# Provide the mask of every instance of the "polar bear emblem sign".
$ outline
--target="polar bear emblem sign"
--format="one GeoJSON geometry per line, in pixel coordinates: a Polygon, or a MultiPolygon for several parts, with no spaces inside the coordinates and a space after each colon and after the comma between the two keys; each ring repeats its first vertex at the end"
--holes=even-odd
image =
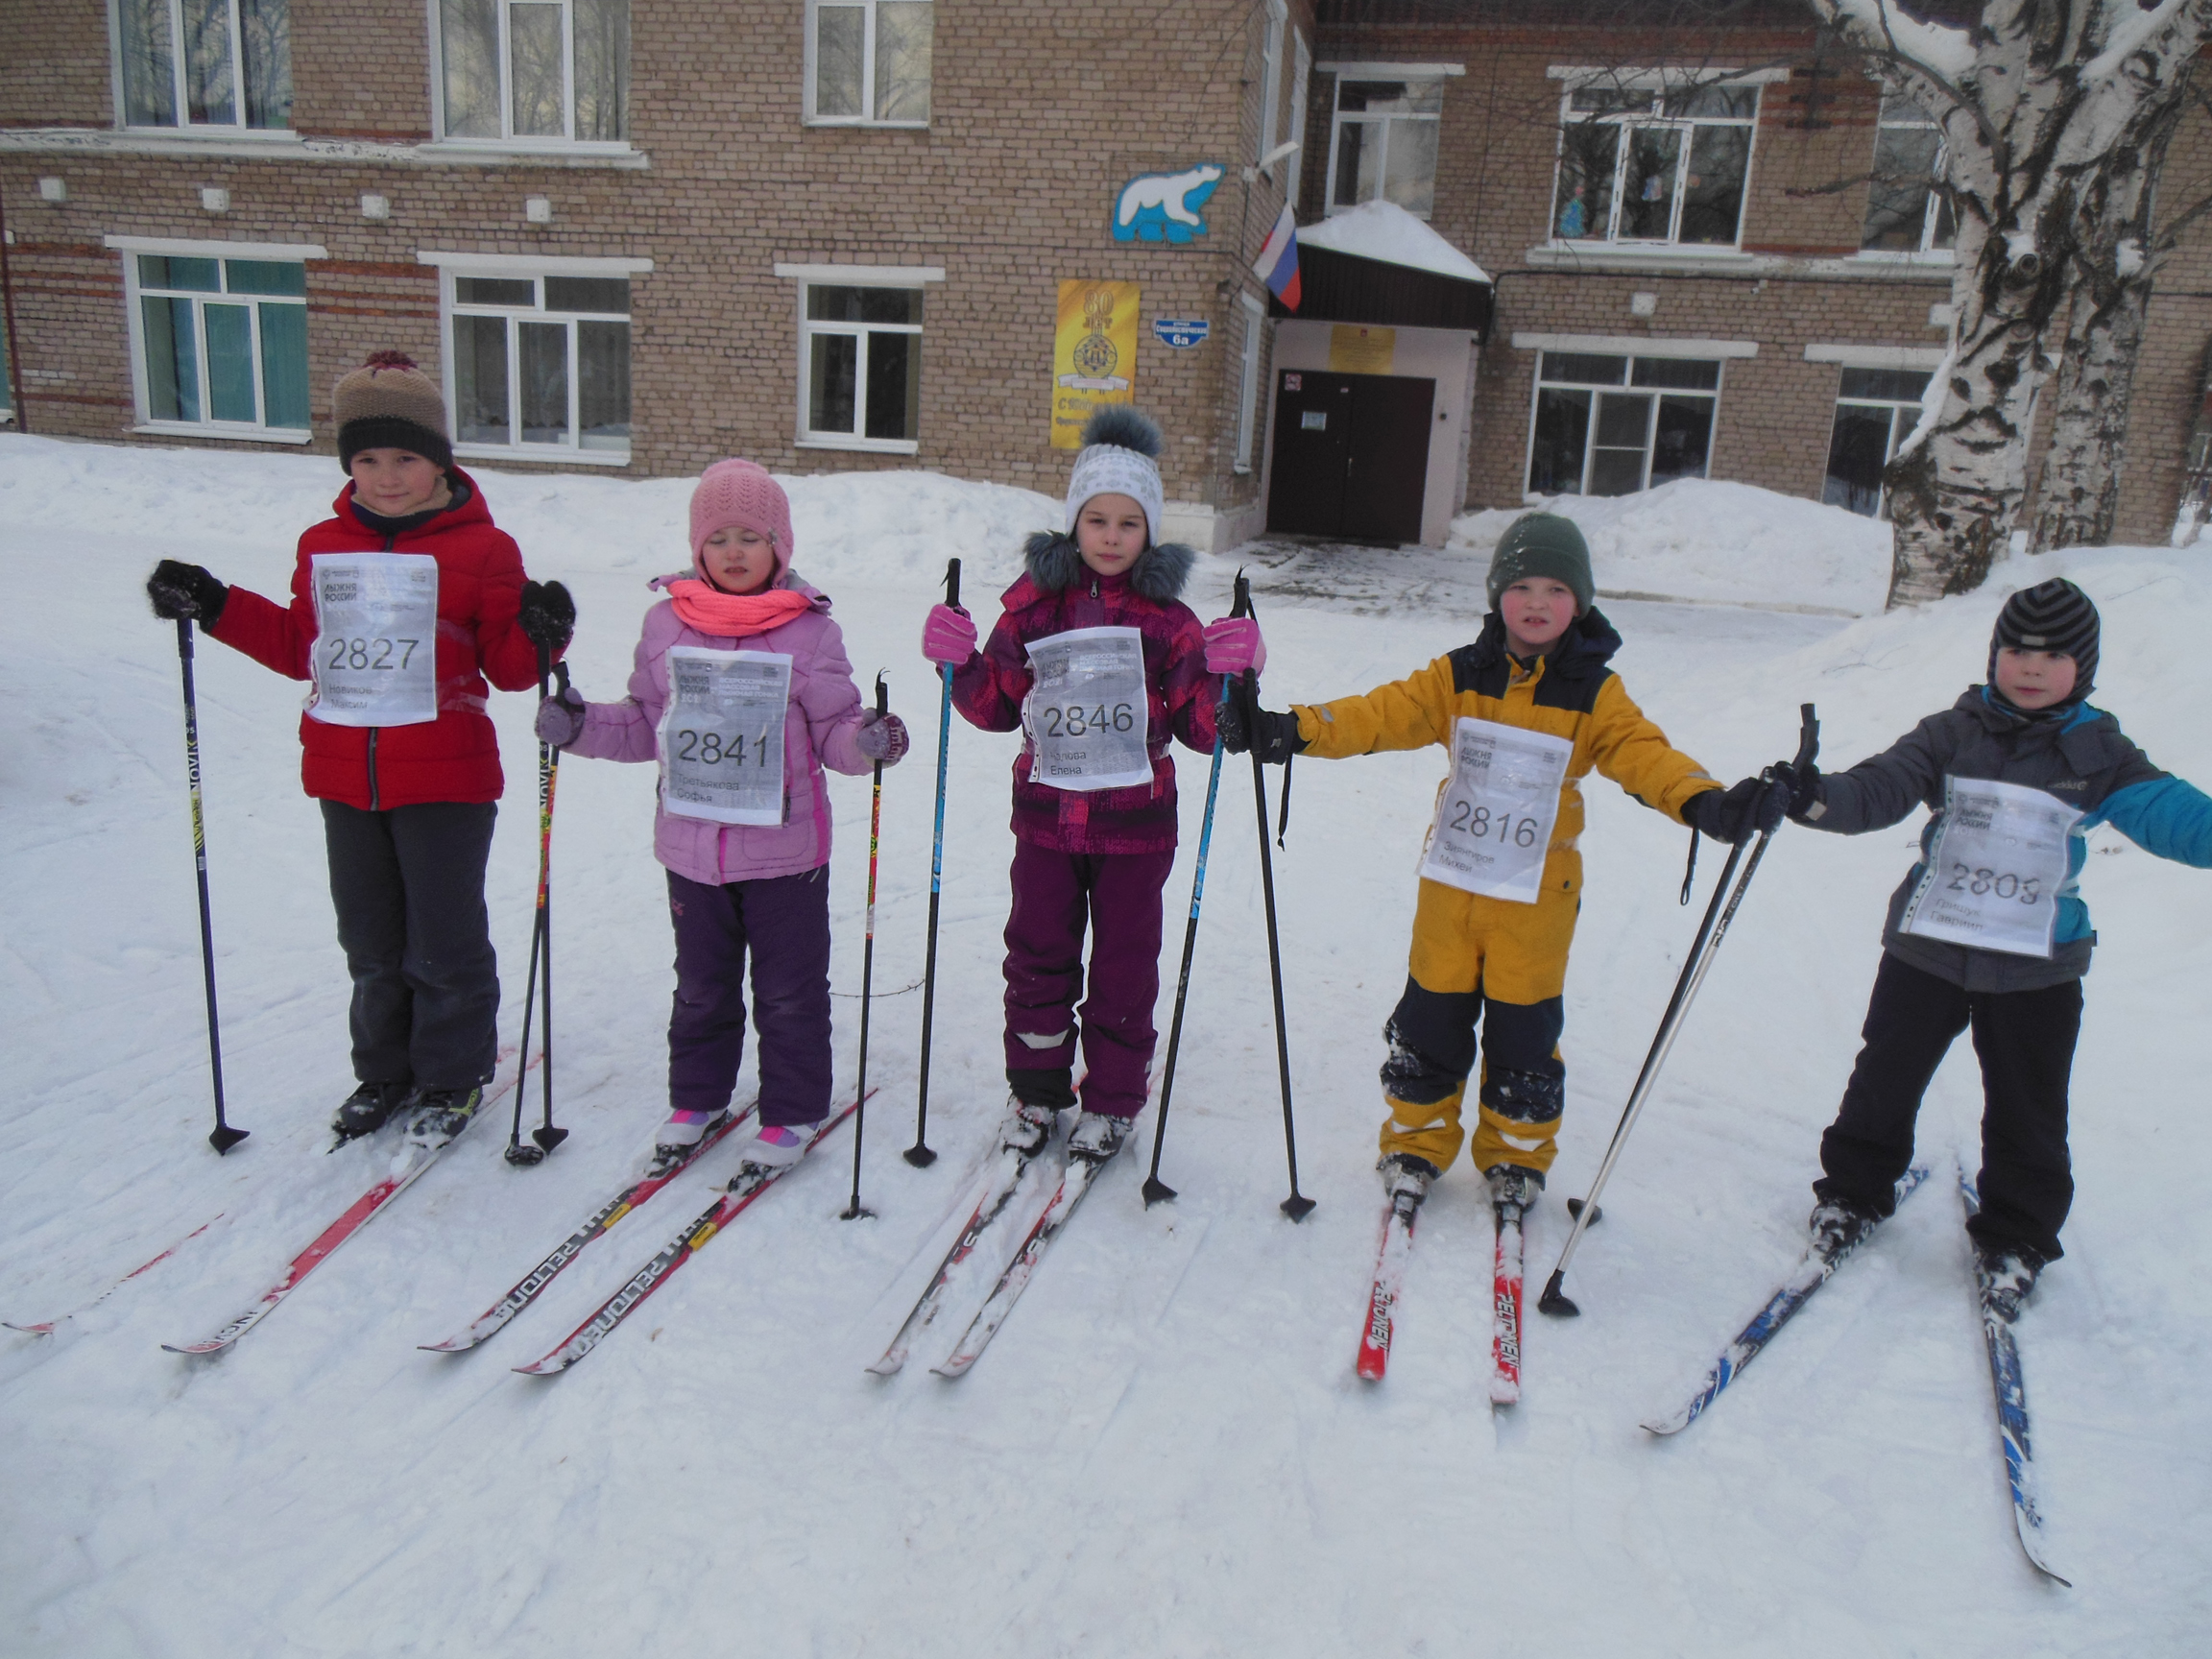
{"type": "Polygon", "coordinates": [[[1207,162],[1179,172],[1138,175],[1126,182],[1118,196],[1111,230],[1114,240],[1186,244],[1208,233],[1208,225],[1199,211],[1225,174],[1222,165],[1207,162]]]}

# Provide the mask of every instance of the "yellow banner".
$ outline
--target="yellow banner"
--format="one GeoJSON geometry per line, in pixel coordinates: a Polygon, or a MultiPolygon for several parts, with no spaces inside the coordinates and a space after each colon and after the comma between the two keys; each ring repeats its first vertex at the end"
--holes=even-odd
{"type": "Polygon", "coordinates": [[[1080,448],[1080,434],[1093,410],[1104,404],[1132,402],[1139,330],[1139,283],[1065,279],[1059,282],[1053,362],[1051,446],[1063,449],[1080,448]]]}
{"type": "Polygon", "coordinates": [[[1382,326],[1338,325],[1332,327],[1329,367],[1331,373],[1388,375],[1394,371],[1395,328],[1382,326]]]}

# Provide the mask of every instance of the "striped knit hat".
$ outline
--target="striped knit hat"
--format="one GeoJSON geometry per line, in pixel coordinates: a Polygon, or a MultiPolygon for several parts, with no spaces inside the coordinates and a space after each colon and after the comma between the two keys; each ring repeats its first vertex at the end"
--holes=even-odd
{"type": "Polygon", "coordinates": [[[2099,657],[2100,616],[2092,601],[2079,587],[2058,577],[2012,593],[2002,609],[1993,631],[1986,675],[1994,683],[1997,653],[2007,647],[2061,653],[2074,659],[2078,677],[2068,703],[2079,703],[2092,691],[2099,657]]]}
{"type": "Polygon", "coordinates": [[[421,455],[444,470],[452,468],[453,458],[444,399],[438,387],[403,351],[382,349],[372,354],[364,365],[337,380],[333,390],[333,409],[341,465],[349,470],[353,457],[363,449],[394,447],[421,455]]]}

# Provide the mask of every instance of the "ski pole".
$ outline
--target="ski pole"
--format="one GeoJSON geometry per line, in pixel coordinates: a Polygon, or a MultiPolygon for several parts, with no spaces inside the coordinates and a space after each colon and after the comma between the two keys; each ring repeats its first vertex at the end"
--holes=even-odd
{"type": "MultiPolygon", "coordinates": [[[[567,1129],[555,1127],[552,1120],[551,985],[549,898],[549,852],[560,751],[550,744],[540,741],[541,857],[518,1061],[518,1070],[511,1142],[504,1154],[509,1163],[523,1167],[537,1165],[567,1137],[567,1129]],[[526,1091],[521,1085],[521,1072],[526,1072],[533,1005],[542,998],[541,1061],[543,1121],[532,1134],[533,1146],[522,1143],[520,1126],[526,1091]]],[[[565,693],[570,685],[565,664],[551,664],[549,647],[539,644],[541,701],[544,700],[548,676],[556,678],[560,691],[565,693]]]]}
{"type": "MultiPolygon", "coordinates": [[[[1170,1103],[1198,926],[1224,749],[1217,730],[1213,752],[1205,813],[1197,853],[1192,893],[1165,1066],[1149,1171],[1141,1190],[1145,1207],[1175,1197],[1177,1192],[1160,1180],[1159,1171],[1166,1128],[1170,1103]]],[[[1249,585],[1240,569],[1236,579],[1232,617],[1249,614],[1249,585]]],[[[1219,707],[1225,707],[1229,699],[1231,677],[1224,674],[1219,707]]]]}
{"type": "MultiPolygon", "coordinates": [[[[879,758],[873,765],[871,826],[864,932],[864,948],[853,1184],[850,1206],[841,1215],[844,1220],[871,1216],[875,1214],[861,1206],[860,1197],[870,1018],[870,1006],[883,763],[879,758]]],[[[876,709],[879,723],[888,713],[887,688],[883,673],[879,671],[875,683],[876,709]]]]}
{"type": "MultiPolygon", "coordinates": [[[[1775,831],[1763,830],[1732,889],[1728,882],[1743,854],[1743,842],[1732,847],[1692,949],[1592,1187],[1575,1214],[1575,1220],[1539,1302],[1539,1310],[1554,1316],[1576,1317],[1581,1310],[1563,1292],[1563,1278],[1585,1229],[1597,1219],[1597,1200],[1613,1169],[1697,993],[1775,831]]],[[[1814,704],[1801,705],[1801,740],[1794,763],[1800,767],[1813,763],[1818,753],[1818,726],[1814,704]]],[[[1771,786],[1777,780],[1779,767],[1767,767],[1760,776],[1771,786]]]]}
{"type": "MultiPolygon", "coordinates": [[[[948,663],[939,665],[942,685],[930,892],[927,918],[916,1140],[902,1155],[916,1167],[926,1167],[938,1156],[926,1142],[926,1109],[930,1073],[933,1005],[937,953],[953,668],[948,663]]],[[[946,603],[956,609],[959,603],[960,559],[949,559],[946,580],[946,603]]]]}
{"type": "Polygon", "coordinates": [[[193,662],[193,631],[190,617],[178,617],[177,622],[184,713],[188,781],[199,907],[215,1124],[207,1139],[221,1156],[248,1136],[251,1132],[228,1125],[226,1118],[205,848],[193,662]]]}
{"type": "MultiPolygon", "coordinates": [[[[1262,759],[1256,745],[1252,754],[1264,909],[1269,954],[1277,1052],[1291,1194],[1278,1207],[1294,1221],[1301,1221],[1315,1206],[1315,1201],[1301,1195],[1298,1183],[1290,1073],[1280,957],[1279,933],[1269,841],[1267,802],[1262,759]]],[[[1244,670],[1244,684],[1255,707],[1258,700],[1258,674],[1252,669],[1244,670]]],[[[1246,593],[1247,613],[1256,613],[1251,607],[1246,593]]]]}

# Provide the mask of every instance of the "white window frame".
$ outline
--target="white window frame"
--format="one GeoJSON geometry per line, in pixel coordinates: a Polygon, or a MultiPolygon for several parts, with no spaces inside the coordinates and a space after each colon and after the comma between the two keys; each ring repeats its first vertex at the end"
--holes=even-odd
{"type": "Polygon", "coordinates": [[[170,124],[132,123],[127,101],[121,0],[107,0],[112,107],[118,132],[192,136],[229,140],[244,139],[259,143],[296,144],[301,141],[293,127],[254,127],[247,125],[242,26],[237,0],[229,0],[230,71],[236,120],[228,123],[197,123],[189,120],[185,75],[181,0],[156,0],[168,10],[171,34],[171,89],[178,119],[170,124]]]}
{"type": "MultiPolygon", "coordinates": [[[[1546,386],[1634,395],[1642,391],[1651,397],[1643,445],[1644,460],[1638,493],[1649,490],[1658,407],[1662,395],[1710,398],[1714,414],[1708,435],[1705,477],[1711,478],[1712,448],[1719,436],[1718,406],[1726,390],[1726,361],[1756,354],[1756,343],[1636,339],[1632,337],[1513,336],[1514,348],[1543,352],[1622,356],[1629,359],[1623,382],[1611,387],[1573,381],[1548,382],[1542,378],[1542,356],[1532,370],[1526,443],[1520,476],[1525,500],[1540,498],[1527,488],[1541,397],[1546,386]],[[1637,388],[1634,379],[1635,357],[1713,362],[1717,368],[1716,384],[1711,390],[1666,387],[1637,388]],[[1751,345],[1751,350],[1704,351],[1685,348],[1751,345]],[[1540,339],[1550,343],[1535,347],[1523,343],[1540,339]]],[[[1619,497],[1590,497],[1588,487],[1597,445],[1593,440],[1598,409],[1593,397],[1591,433],[1585,436],[1582,470],[1577,494],[1585,498],[1611,499],[1619,497]]]]}
{"type": "MultiPolygon", "coordinates": [[[[812,126],[855,127],[927,130],[931,119],[880,119],[872,114],[876,102],[876,47],[878,0],[805,0],[804,33],[803,72],[804,123],[812,126]],[[817,112],[818,13],[824,4],[864,10],[861,54],[862,81],[859,114],[851,115],[824,115],[817,112]]],[[[934,47],[932,43],[930,100],[934,111],[934,47]]],[[[932,42],[935,13],[932,9],[932,42]]]]}
{"type": "Polygon", "coordinates": [[[1293,46],[1293,65],[1286,139],[1296,141],[1301,146],[1288,156],[1285,180],[1286,201],[1295,208],[1299,200],[1308,123],[1308,100],[1312,68],[1312,54],[1303,33],[1293,27],[1291,32],[1293,46]]]}
{"type": "Polygon", "coordinates": [[[1561,252],[1675,252],[1709,255],[1740,251],[1750,204],[1765,84],[1787,77],[1788,70],[1734,71],[1726,69],[1614,71],[1553,66],[1547,74],[1563,82],[1553,178],[1546,201],[1545,247],[1561,252]],[[1625,199],[1624,183],[1631,146],[1617,140],[1607,225],[1602,234],[1568,239],[1557,234],[1559,179],[1565,164],[1568,128],[1592,126],[1674,130],[1684,134],[1676,159],[1668,235],[1662,238],[1623,237],[1616,233],[1625,199]],[[1702,127],[1741,128],[1747,136],[1735,235],[1727,242],[1682,242],[1680,228],[1695,130],[1702,127]],[[1707,85],[1751,90],[1754,104],[1748,117],[1668,116],[1662,112],[1666,93],[1707,85]],[[1574,108],[1575,95],[1592,88],[1651,92],[1653,105],[1646,111],[1595,114],[1574,108]]]}
{"type": "MultiPolygon", "coordinates": [[[[1936,240],[1946,204],[1942,190],[1931,183],[1923,205],[1922,222],[1916,247],[1903,250],[1860,249],[1858,257],[1876,262],[1950,266],[1956,263],[1957,222],[1954,214],[1949,243],[1938,245],[1936,240]]],[[[1889,131],[1935,131],[1938,136],[1937,147],[1930,167],[1933,180],[1947,176],[1947,146],[1939,121],[1922,111],[1916,120],[1891,119],[1892,105],[1901,104],[1917,108],[1911,99],[1884,90],[1875,132],[1874,160],[1879,163],[1883,132],[1889,131]]],[[[1867,212],[1872,213],[1872,203],[1869,198],[1867,212]]],[[[1863,219],[1862,239],[1866,233],[1863,219]]]]}
{"type": "MultiPolygon", "coordinates": [[[[1946,354],[1941,349],[1812,343],[1803,349],[1806,361],[1838,365],[1837,392],[1833,400],[1829,449],[1823,456],[1820,498],[1825,501],[1828,459],[1833,450],[1835,414],[1846,407],[1868,409],[1887,408],[1891,412],[1884,464],[1893,460],[1900,441],[1913,429],[1922,409],[1922,400],[1847,396],[1841,391],[1840,373],[1855,369],[1915,373],[1933,375],[1946,354]],[[1911,421],[1900,419],[1910,410],[1911,421]]],[[[1878,521],[1887,520],[1887,495],[1886,484],[1879,491],[1873,517],[1878,521]]]]}
{"type": "MultiPolygon", "coordinates": [[[[448,135],[443,21],[444,0],[428,0],[428,36],[434,136],[429,148],[535,152],[556,151],[568,154],[622,156],[635,153],[628,136],[618,140],[580,140],[573,136],[576,117],[574,0],[546,0],[562,7],[564,116],[569,136],[514,135],[510,0],[496,0],[494,9],[498,23],[498,112],[500,135],[448,135]]],[[[629,109],[629,87],[623,91],[625,111],[629,109]]]]}
{"type": "MultiPolygon", "coordinates": [[[[1458,64],[1361,62],[1320,65],[1333,74],[1330,135],[1324,189],[1324,217],[1334,216],[1362,204],[1357,202],[1338,203],[1334,198],[1340,132],[1346,119],[1382,129],[1382,146],[1377,164],[1377,179],[1387,180],[1390,128],[1400,123],[1426,122],[1439,127],[1438,157],[1441,162],[1440,126],[1442,113],[1382,113],[1370,117],[1355,110],[1348,116],[1340,108],[1342,88],[1349,83],[1382,81],[1439,83],[1465,73],[1458,64]]],[[[1427,221],[1432,211],[1415,215],[1427,221]]]]}
{"type": "MultiPolygon", "coordinates": [[[[632,348],[635,352],[635,309],[624,315],[546,309],[541,301],[532,314],[514,307],[470,304],[461,308],[464,315],[496,315],[508,318],[509,428],[518,436],[509,445],[455,442],[453,448],[457,458],[546,463],[569,467],[622,467],[630,465],[636,446],[584,448],[579,432],[581,388],[576,327],[577,321],[619,321],[632,328],[632,348]],[[567,438],[560,444],[525,444],[519,440],[521,381],[516,322],[532,319],[542,323],[566,322],[569,364],[567,438]]],[[[597,278],[633,277],[652,272],[654,262],[649,258],[501,255],[419,250],[417,262],[439,269],[441,350],[444,360],[443,391],[456,429],[458,425],[454,334],[458,277],[477,277],[509,280],[566,276],[597,278]]]]}
{"type": "Polygon", "coordinates": [[[1287,0],[1267,0],[1262,48],[1262,93],[1254,154],[1255,163],[1261,161],[1275,146],[1281,99],[1285,37],[1287,22],[1287,0]]]}
{"type": "MultiPolygon", "coordinates": [[[[807,318],[807,291],[811,286],[893,288],[919,291],[946,279],[942,267],[878,267],[779,262],[774,267],[775,276],[796,283],[797,350],[795,379],[795,444],[797,447],[909,455],[919,453],[920,439],[871,439],[860,433],[816,432],[809,427],[808,395],[812,339],[819,333],[900,333],[924,336],[926,325],[817,323],[807,318]]],[[[856,426],[862,423],[866,398],[867,351],[863,348],[857,355],[854,394],[856,426]]]]}
{"type": "MultiPolygon", "coordinates": [[[[133,402],[134,432],[229,441],[301,445],[312,442],[312,386],[310,382],[310,423],[307,428],[271,427],[265,421],[259,306],[263,302],[308,306],[304,296],[240,295],[250,314],[254,370],[253,389],[257,418],[253,422],[222,421],[209,416],[196,421],[157,420],[152,416],[141,301],[145,292],[139,277],[138,255],[304,264],[329,258],[327,248],[319,244],[275,244],[108,235],[102,245],[123,254],[127,324],[133,402]]],[[[206,330],[195,305],[195,343],[203,409],[209,405],[206,330]]],[[[198,301],[228,299],[227,291],[210,296],[197,292],[188,296],[198,301]]],[[[157,290],[154,293],[184,295],[184,290],[157,290]]]]}
{"type": "Polygon", "coordinates": [[[1233,472],[1248,475],[1253,469],[1257,424],[1255,408],[1260,381],[1260,364],[1264,333],[1265,307],[1256,297],[1245,291],[1238,295],[1245,323],[1239,365],[1237,442],[1233,472]]]}

